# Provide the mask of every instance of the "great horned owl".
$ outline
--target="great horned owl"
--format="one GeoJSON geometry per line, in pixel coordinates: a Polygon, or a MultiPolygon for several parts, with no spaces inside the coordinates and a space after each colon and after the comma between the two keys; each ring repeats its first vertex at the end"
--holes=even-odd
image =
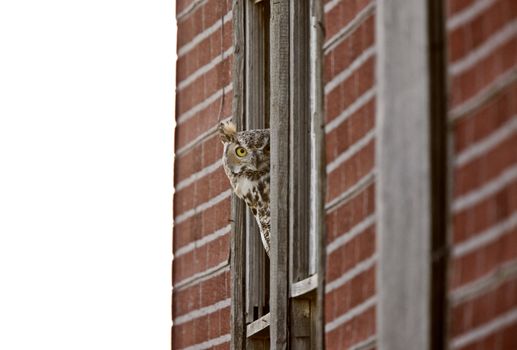
{"type": "Polygon", "coordinates": [[[225,172],[229,179],[234,192],[239,198],[243,199],[252,212],[255,217],[259,227],[263,244],[266,251],[269,257],[270,243],[270,203],[269,198],[270,176],[270,136],[269,129],[262,129],[237,132],[235,124],[231,122],[226,122],[219,125],[218,129],[224,148],[222,160],[225,172]]]}

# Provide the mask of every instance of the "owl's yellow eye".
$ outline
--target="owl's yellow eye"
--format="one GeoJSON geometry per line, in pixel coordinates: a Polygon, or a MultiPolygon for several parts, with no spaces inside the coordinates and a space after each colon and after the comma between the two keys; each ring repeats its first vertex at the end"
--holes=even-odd
{"type": "Polygon", "coordinates": [[[243,157],[247,155],[247,150],[242,147],[237,147],[235,152],[238,157],[243,157]]]}

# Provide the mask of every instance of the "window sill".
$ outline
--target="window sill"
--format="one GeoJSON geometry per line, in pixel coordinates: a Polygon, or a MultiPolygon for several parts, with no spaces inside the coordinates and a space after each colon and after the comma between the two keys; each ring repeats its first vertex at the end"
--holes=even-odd
{"type": "Polygon", "coordinates": [[[318,274],[315,274],[301,281],[292,284],[291,287],[290,294],[291,298],[299,297],[303,295],[307,294],[317,289],[318,283],[318,274]]]}
{"type": "Polygon", "coordinates": [[[268,328],[269,328],[270,322],[270,313],[269,313],[256,320],[248,325],[247,326],[247,338],[251,337],[260,335],[260,334],[268,328]]]}

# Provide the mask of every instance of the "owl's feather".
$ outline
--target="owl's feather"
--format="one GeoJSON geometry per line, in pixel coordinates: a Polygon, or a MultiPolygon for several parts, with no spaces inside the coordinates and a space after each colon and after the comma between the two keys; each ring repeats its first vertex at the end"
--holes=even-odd
{"type": "Polygon", "coordinates": [[[269,129],[263,129],[237,132],[235,124],[231,122],[219,124],[218,130],[224,147],[224,151],[222,159],[225,172],[229,179],[234,192],[239,198],[243,199],[252,212],[258,224],[260,231],[263,244],[268,256],[270,248],[270,217],[269,194],[270,175],[269,140],[269,129]],[[240,148],[240,154],[236,151],[240,148]]]}

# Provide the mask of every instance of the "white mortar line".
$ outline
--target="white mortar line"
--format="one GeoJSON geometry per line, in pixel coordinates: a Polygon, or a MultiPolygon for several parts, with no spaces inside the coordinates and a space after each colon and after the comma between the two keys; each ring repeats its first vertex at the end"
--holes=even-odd
{"type": "Polygon", "coordinates": [[[176,326],[193,320],[212,313],[230,306],[231,302],[231,298],[227,298],[212,305],[207,306],[190,312],[186,314],[174,318],[174,325],[176,326]]]}
{"type": "Polygon", "coordinates": [[[353,114],[368,103],[375,97],[376,93],[375,87],[372,87],[364,93],[351,104],[335,118],[329,122],[325,126],[325,131],[327,134],[343,123],[345,121],[353,114]]]}
{"type": "Polygon", "coordinates": [[[185,212],[177,216],[174,221],[174,224],[177,225],[191,217],[210,208],[228,198],[230,198],[231,194],[231,190],[229,189],[222,192],[216,196],[192,209],[188,210],[185,212]]]}
{"type": "Polygon", "coordinates": [[[221,54],[217,55],[214,59],[205,65],[201,67],[194,72],[189,74],[187,78],[177,84],[177,91],[181,91],[191,84],[197,79],[203,75],[211,70],[224,60],[233,54],[234,49],[232,45],[231,47],[221,54]]]}
{"type": "Polygon", "coordinates": [[[457,167],[460,167],[480,156],[485,154],[509,138],[512,137],[517,130],[517,115],[514,115],[504,124],[485,138],[475,143],[464,150],[457,156],[454,162],[457,167]]]}
{"type": "MultiPolygon", "coordinates": [[[[219,125],[213,125],[212,127],[203,133],[199,135],[191,141],[182,147],[176,150],[176,157],[178,157],[182,155],[187,152],[198,144],[205,139],[216,133],[217,127],[219,125]]],[[[231,116],[228,117],[223,119],[222,118],[221,122],[225,122],[231,120],[231,116]]]]}
{"type": "Polygon", "coordinates": [[[486,291],[498,286],[505,281],[513,276],[517,275],[517,261],[512,261],[497,267],[495,271],[492,271],[485,275],[469,283],[454,289],[450,294],[451,305],[456,305],[486,292],[486,291]]]}
{"type": "Polygon", "coordinates": [[[449,119],[453,122],[480,107],[503,89],[507,87],[517,80],[517,68],[512,68],[506,72],[502,73],[498,78],[466,101],[455,107],[449,111],[449,119]]]}
{"type": "Polygon", "coordinates": [[[324,12],[327,13],[338,4],[343,0],[333,0],[331,1],[330,1],[324,5],[324,12]]]}
{"type": "Polygon", "coordinates": [[[491,321],[480,326],[474,329],[463,335],[454,338],[451,343],[453,349],[458,349],[466,346],[472,343],[482,339],[491,334],[499,330],[503,329],[507,326],[511,325],[517,321],[517,308],[514,307],[513,309],[491,321]]]}
{"type": "Polygon", "coordinates": [[[375,129],[372,129],[366,133],[363,137],[351,145],[346,151],[342,153],[326,166],[327,173],[331,173],[336,169],[342,164],[368,145],[375,137],[375,129]]]}
{"type": "Polygon", "coordinates": [[[457,28],[472,20],[476,17],[495,2],[494,0],[477,0],[474,4],[469,6],[464,10],[456,14],[447,20],[446,26],[448,31],[452,31],[457,28]]]}
{"type": "Polygon", "coordinates": [[[223,261],[217,265],[208,269],[204,270],[174,284],[173,288],[178,290],[182,290],[189,287],[195,283],[200,283],[206,280],[217,276],[220,274],[225,272],[229,270],[229,261],[223,261]]]}
{"type": "Polygon", "coordinates": [[[350,347],[350,350],[368,350],[374,348],[377,340],[377,337],[374,335],[350,347]]]}
{"type": "Polygon", "coordinates": [[[200,239],[190,243],[180,248],[174,253],[174,257],[177,258],[188,253],[213,241],[228,234],[231,230],[231,225],[226,226],[214,232],[205,236],[200,239]]]}
{"type": "Polygon", "coordinates": [[[373,182],[375,178],[375,169],[370,172],[362,177],[359,181],[344,192],[325,205],[325,210],[329,213],[336,209],[340,204],[355,196],[359,192],[363,190],[373,182]]]}
{"type": "MultiPolygon", "coordinates": [[[[179,59],[195,47],[201,42],[222,27],[221,20],[217,20],[213,25],[206,29],[202,32],[198,34],[189,42],[180,48],[179,47],[177,55],[179,59]]],[[[225,14],[222,22],[225,24],[232,19],[232,10],[231,10],[225,14]]]]}
{"type": "Polygon", "coordinates": [[[355,18],[333,36],[324,43],[323,48],[324,54],[331,50],[335,47],[341,42],[352,32],[366,19],[374,12],[375,8],[375,1],[373,1],[366,6],[356,14],[355,18]]]}
{"type": "Polygon", "coordinates": [[[187,6],[186,8],[176,15],[177,21],[178,22],[180,22],[183,18],[184,17],[197,7],[205,3],[207,1],[205,0],[196,0],[198,1],[194,1],[187,6]]]}
{"type": "Polygon", "coordinates": [[[228,334],[204,342],[184,348],[182,349],[185,350],[203,350],[208,349],[213,347],[230,341],[232,337],[228,334]]]}
{"type": "Polygon", "coordinates": [[[496,193],[512,182],[517,178],[517,164],[512,166],[503,172],[497,177],[491,180],[485,185],[457,198],[453,202],[452,209],[453,213],[457,213],[468,208],[473,206],[492,195],[496,193]]]}
{"type": "Polygon", "coordinates": [[[364,231],[375,223],[375,214],[371,214],[365,218],[360,222],[354,226],[349,230],[341,235],[326,246],[327,255],[329,255],[336,250],[341,247],[360,234],[364,232],[364,231]]]}
{"type": "Polygon", "coordinates": [[[336,279],[330,282],[326,283],[325,288],[325,295],[336,289],[342,286],[360,274],[368,270],[374,266],[377,260],[376,253],[370,257],[366,259],[361,261],[342,275],[336,279]]]}
{"type": "Polygon", "coordinates": [[[330,81],[325,84],[324,92],[326,96],[327,95],[338,86],[347,79],[360,67],[369,59],[374,56],[376,50],[374,46],[370,46],[370,47],[364,50],[359,56],[354,59],[350,65],[338,74],[330,81]]]}
{"type": "Polygon", "coordinates": [[[360,315],[375,305],[377,301],[375,296],[368,299],[362,303],[346,312],[345,314],[337,318],[330,322],[325,325],[325,333],[329,333],[343,324],[360,315]]]}
{"type": "Polygon", "coordinates": [[[514,230],[517,226],[517,212],[510,216],[510,217],[494,226],[481,233],[477,234],[473,237],[453,247],[452,255],[455,257],[460,257],[465,255],[473,251],[494,241],[503,236],[510,231],[514,230]]]}
{"type": "Polygon", "coordinates": [[[514,20],[506,25],[503,29],[487,39],[482,45],[471,51],[464,57],[449,65],[448,71],[450,75],[455,76],[461,74],[475,65],[488,56],[498,48],[503,45],[514,39],[517,32],[517,20],[514,20]]]}
{"type": "Polygon", "coordinates": [[[222,167],[222,163],[220,159],[217,160],[217,161],[212,164],[211,164],[199,171],[191,175],[187,178],[183,180],[176,184],[175,189],[176,193],[177,192],[187,187],[198,180],[211,173],[222,167]]]}
{"type": "Polygon", "coordinates": [[[177,119],[177,124],[180,125],[192,117],[199,112],[205,109],[213,103],[223,96],[223,93],[227,93],[232,90],[232,83],[229,83],[228,85],[218,90],[213,94],[188,110],[179,115],[177,119]]]}

